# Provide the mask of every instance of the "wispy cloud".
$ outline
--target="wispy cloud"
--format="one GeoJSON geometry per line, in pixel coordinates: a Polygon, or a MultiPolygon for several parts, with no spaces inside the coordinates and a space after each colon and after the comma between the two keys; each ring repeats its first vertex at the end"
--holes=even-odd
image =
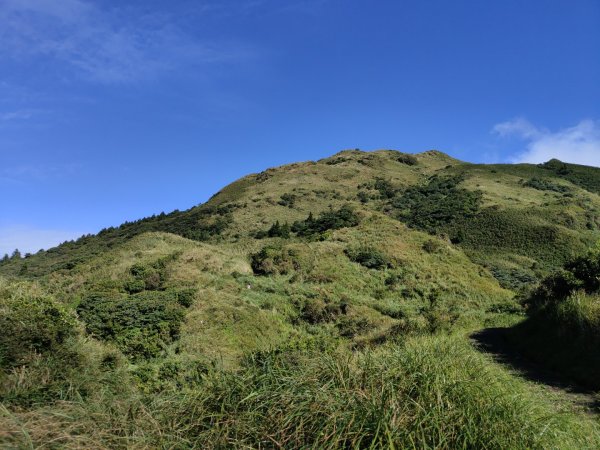
{"type": "Polygon", "coordinates": [[[513,120],[494,125],[493,132],[502,137],[515,136],[527,142],[525,150],[514,157],[512,162],[541,163],[553,158],[568,162],[600,167],[600,121],[584,120],[574,126],[553,132],[547,129],[535,126],[525,119],[519,118],[513,120]]]}
{"type": "Polygon", "coordinates": [[[10,226],[0,227],[0,257],[7,253],[9,254],[17,248],[23,253],[29,252],[34,253],[41,249],[47,249],[55,246],[65,241],[75,239],[85,233],[76,231],[49,229],[42,229],[23,225],[21,226],[10,226]]]}
{"type": "Polygon", "coordinates": [[[155,13],[151,14],[138,10],[119,8],[106,9],[86,0],[3,0],[0,4],[0,53],[19,61],[47,57],[62,63],[66,69],[64,74],[78,74],[95,81],[106,83],[116,83],[129,82],[156,77],[162,73],[187,65],[194,66],[236,60],[248,56],[247,49],[229,45],[221,45],[197,39],[178,27],[176,18],[155,13]]]}
{"type": "Polygon", "coordinates": [[[0,113],[0,122],[10,122],[15,121],[26,120],[30,119],[41,112],[40,110],[26,109],[22,109],[20,110],[12,111],[0,113]]]}

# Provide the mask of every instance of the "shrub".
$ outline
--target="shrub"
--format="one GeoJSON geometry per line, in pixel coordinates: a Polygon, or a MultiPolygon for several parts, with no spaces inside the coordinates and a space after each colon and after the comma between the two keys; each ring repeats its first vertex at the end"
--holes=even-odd
{"type": "Polygon", "coordinates": [[[294,208],[297,197],[295,194],[288,193],[284,193],[286,194],[281,195],[280,199],[278,202],[279,205],[288,207],[289,208],[294,208]]]}
{"type": "Polygon", "coordinates": [[[392,265],[388,258],[379,250],[370,246],[363,246],[361,247],[346,249],[345,252],[349,259],[360,264],[365,267],[372,269],[380,269],[393,266],[392,265]]]}
{"type": "Polygon", "coordinates": [[[186,304],[189,299],[185,293],[183,296],[173,291],[155,292],[147,291],[130,296],[102,293],[93,293],[84,298],[77,307],[77,311],[80,317],[85,323],[87,332],[101,339],[114,342],[127,355],[135,359],[156,357],[164,350],[165,346],[177,339],[185,313],[181,300],[186,304]]]}
{"type": "Polygon", "coordinates": [[[292,271],[300,268],[296,252],[292,249],[284,248],[280,246],[266,246],[256,253],[250,255],[252,269],[255,274],[260,275],[269,275],[286,274],[292,271]]]}
{"type": "Polygon", "coordinates": [[[343,205],[340,209],[336,210],[331,209],[322,213],[316,220],[311,212],[305,221],[296,221],[292,226],[291,230],[299,236],[309,236],[313,234],[320,233],[333,229],[338,229],[346,227],[353,227],[359,225],[359,217],[350,205],[343,205]]]}
{"type": "Polygon", "coordinates": [[[398,156],[397,161],[403,164],[410,165],[408,166],[413,166],[418,164],[418,161],[416,157],[410,154],[403,153],[398,156]]]}
{"type": "Polygon", "coordinates": [[[471,191],[457,186],[462,180],[461,176],[447,177],[433,176],[426,185],[409,187],[403,194],[392,201],[392,207],[397,210],[396,217],[406,222],[409,226],[433,233],[438,233],[445,227],[454,223],[459,220],[474,216],[479,210],[482,199],[481,193],[477,191],[471,191]]]}
{"type": "Polygon", "coordinates": [[[424,251],[431,254],[436,253],[441,250],[444,246],[443,243],[438,240],[430,239],[423,243],[422,248],[424,251]]]}
{"type": "Polygon", "coordinates": [[[8,285],[0,283],[0,366],[4,368],[25,364],[37,353],[42,355],[52,353],[59,352],[66,340],[77,335],[79,330],[75,316],[51,297],[40,294],[23,284],[8,285]]]}
{"type": "Polygon", "coordinates": [[[543,191],[550,191],[562,193],[568,192],[570,190],[566,186],[560,185],[544,179],[537,178],[533,178],[523,183],[523,186],[532,188],[543,191]]]}

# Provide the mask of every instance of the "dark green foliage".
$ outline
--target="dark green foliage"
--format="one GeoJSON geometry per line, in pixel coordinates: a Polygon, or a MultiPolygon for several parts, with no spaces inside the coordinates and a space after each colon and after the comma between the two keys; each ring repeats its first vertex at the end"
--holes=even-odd
{"type": "Polygon", "coordinates": [[[286,239],[290,237],[290,230],[291,228],[287,222],[280,226],[278,221],[277,221],[268,232],[269,237],[277,237],[286,238],[286,239]]]}
{"type": "Polygon", "coordinates": [[[462,176],[445,177],[433,176],[425,186],[413,186],[406,189],[404,193],[392,200],[392,205],[396,212],[396,216],[410,226],[432,233],[438,233],[444,228],[461,219],[473,217],[479,210],[481,202],[481,193],[467,190],[458,186],[462,180],[462,176]]]}
{"type": "Polygon", "coordinates": [[[259,231],[254,234],[255,239],[262,239],[268,237],[272,238],[275,237],[280,237],[286,239],[290,237],[291,228],[287,222],[282,225],[281,226],[278,220],[266,231],[259,231]]]}
{"type": "Polygon", "coordinates": [[[400,154],[397,158],[397,161],[403,164],[410,165],[408,166],[413,166],[418,164],[418,161],[416,157],[410,154],[402,153],[404,154],[400,154]]]}
{"type": "Polygon", "coordinates": [[[295,204],[297,197],[295,194],[286,193],[282,195],[281,195],[280,199],[278,202],[279,205],[284,206],[291,208],[293,208],[295,204]]]}
{"type": "Polygon", "coordinates": [[[124,287],[127,292],[132,294],[146,290],[161,290],[167,278],[167,263],[175,258],[177,254],[173,254],[163,258],[161,258],[150,264],[135,264],[129,269],[130,274],[133,278],[126,281],[124,287]]]}
{"type": "Polygon", "coordinates": [[[565,230],[545,221],[541,220],[534,210],[524,211],[520,209],[500,209],[492,207],[483,209],[479,214],[471,218],[456,220],[454,224],[445,229],[454,243],[460,244],[462,247],[492,254],[501,251],[507,251],[532,258],[538,261],[542,268],[558,267],[564,263],[574,252],[583,251],[585,247],[579,240],[565,230]]]}
{"type": "Polygon", "coordinates": [[[359,185],[358,188],[361,189],[373,190],[378,191],[378,195],[374,196],[370,196],[366,191],[359,191],[359,198],[363,203],[367,201],[370,197],[386,200],[393,198],[397,194],[398,190],[391,182],[390,180],[381,177],[377,177],[372,181],[359,185]]]}
{"type": "Polygon", "coordinates": [[[594,193],[600,193],[600,168],[566,163],[564,163],[556,159],[553,159],[543,164],[540,164],[538,167],[545,169],[562,178],[567,180],[576,185],[594,193]]]}
{"type": "Polygon", "coordinates": [[[258,252],[251,255],[251,266],[254,273],[258,275],[269,275],[286,274],[291,272],[300,268],[299,262],[296,257],[296,252],[292,249],[279,246],[266,246],[258,252]]]}
{"type": "Polygon", "coordinates": [[[536,312],[548,307],[554,306],[562,302],[576,290],[583,290],[589,294],[600,292],[600,250],[595,249],[590,251],[584,256],[577,257],[569,261],[564,265],[563,269],[559,270],[545,278],[531,295],[527,302],[532,312],[536,312]]]}
{"type": "MultiPolygon", "coordinates": [[[[181,324],[186,313],[178,292],[174,291],[146,291],[132,295],[122,295],[102,293],[93,293],[84,298],[77,307],[78,316],[85,322],[87,332],[98,338],[113,342],[127,355],[134,359],[158,357],[166,346],[178,338],[181,324]]],[[[181,298],[184,304],[191,304],[189,294],[185,293],[181,298]]]]}
{"type": "Polygon", "coordinates": [[[341,318],[337,321],[336,326],[338,330],[339,335],[345,338],[351,339],[358,335],[363,334],[367,332],[373,328],[372,324],[371,324],[367,318],[363,317],[352,317],[346,316],[341,318]]]}
{"type": "Polygon", "coordinates": [[[346,249],[345,252],[349,259],[360,264],[365,267],[372,269],[382,269],[388,267],[392,267],[388,257],[379,250],[370,246],[360,246],[362,247],[346,249]]]}
{"type": "Polygon", "coordinates": [[[533,178],[523,183],[523,186],[532,188],[543,191],[550,191],[562,193],[565,193],[569,191],[568,187],[554,183],[548,180],[540,178],[533,178]]]}
{"type": "Polygon", "coordinates": [[[382,178],[376,178],[373,186],[380,194],[380,199],[390,199],[395,196],[397,191],[390,181],[382,178]]]}
{"type": "Polygon", "coordinates": [[[24,295],[20,290],[8,291],[3,291],[0,285],[0,367],[6,369],[18,365],[27,364],[37,353],[42,355],[59,352],[66,340],[77,335],[79,331],[74,315],[63,306],[50,297],[41,295],[24,295]]]}
{"type": "Polygon", "coordinates": [[[521,290],[533,284],[539,280],[533,273],[516,268],[508,269],[497,267],[492,267],[490,270],[501,286],[507,289],[510,289],[516,292],[521,290]]]}
{"type": "Polygon", "coordinates": [[[346,227],[353,227],[359,224],[359,217],[350,205],[345,205],[336,210],[331,209],[322,213],[317,219],[314,219],[311,212],[305,221],[296,221],[292,226],[291,230],[299,236],[309,236],[315,234],[346,227]]]}
{"type": "Polygon", "coordinates": [[[532,358],[575,379],[576,381],[596,390],[600,387],[600,251],[596,248],[585,255],[574,259],[565,264],[563,268],[544,279],[525,301],[529,318],[514,328],[512,334],[517,345],[532,358]]]}
{"type": "Polygon", "coordinates": [[[438,240],[433,239],[429,239],[423,243],[422,248],[424,251],[431,254],[439,252],[444,246],[443,243],[438,240]]]}
{"type": "Polygon", "coordinates": [[[370,199],[369,193],[363,190],[361,190],[357,193],[357,197],[362,204],[367,203],[370,199]]]}
{"type": "Polygon", "coordinates": [[[346,303],[326,300],[319,298],[305,298],[300,301],[296,305],[299,310],[299,319],[310,324],[316,324],[332,322],[339,316],[346,314],[348,307],[346,303]]]}

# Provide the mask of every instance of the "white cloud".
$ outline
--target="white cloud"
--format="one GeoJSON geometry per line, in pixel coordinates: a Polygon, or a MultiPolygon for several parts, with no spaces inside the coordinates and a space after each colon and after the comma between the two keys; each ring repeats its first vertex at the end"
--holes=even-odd
{"type": "Polygon", "coordinates": [[[27,226],[9,226],[5,227],[0,227],[0,257],[5,254],[10,254],[17,248],[23,253],[34,253],[41,249],[47,249],[55,246],[65,241],[75,239],[79,237],[84,233],[73,231],[49,229],[40,229],[27,226]]]}
{"type": "Polygon", "coordinates": [[[195,66],[238,59],[247,56],[246,50],[229,46],[221,46],[207,42],[201,42],[183,31],[173,17],[157,14],[149,14],[138,10],[118,8],[102,9],[89,1],[79,0],[2,0],[0,4],[0,53],[17,60],[36,60],[43,56],[62,62],[68,74],[82,74],[92,80],[106,83],[129,82],[150,78],[185,65],[195,66]]]}
{"type": "Polygon", "coordinates": [[[527,142],[526,149],[512,158],[512,162],[525,163],[540,163],[554,158],[567,162],[600,167],[600,121],[584,120],[572,127],[559,130],[555,132],[535,126],[523,118],[519,118],[510,121],[498,124],[492,128],[494,132],[503,137],[515,136],[527,142]]]}

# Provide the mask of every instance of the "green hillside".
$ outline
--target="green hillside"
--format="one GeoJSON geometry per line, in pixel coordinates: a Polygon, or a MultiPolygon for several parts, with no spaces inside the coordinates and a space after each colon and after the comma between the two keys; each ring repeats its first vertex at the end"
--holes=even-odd
{"type": "Polygon", "coordinates": [[[22,258],[8,258],[0,266],[0,446],[58,448],[312,448],[420,447],[424,448],[597,448],[600,443],[600,426],[594,416],[575,409],[564,397],[549,398],[546,392],[516,375],[470,344],[466,336],[480,328],[510,326],[522,322],[531,302],[522,302],[538,284],[600,239],[600,169],[553,161],[540,165],[488,165],[464,163],[435,150],[413,155],[391,150],[368,152],[349,150],[319,161],[290,164],[245,177],[223,188],[205,204],[128,223],[22,258]]]}

